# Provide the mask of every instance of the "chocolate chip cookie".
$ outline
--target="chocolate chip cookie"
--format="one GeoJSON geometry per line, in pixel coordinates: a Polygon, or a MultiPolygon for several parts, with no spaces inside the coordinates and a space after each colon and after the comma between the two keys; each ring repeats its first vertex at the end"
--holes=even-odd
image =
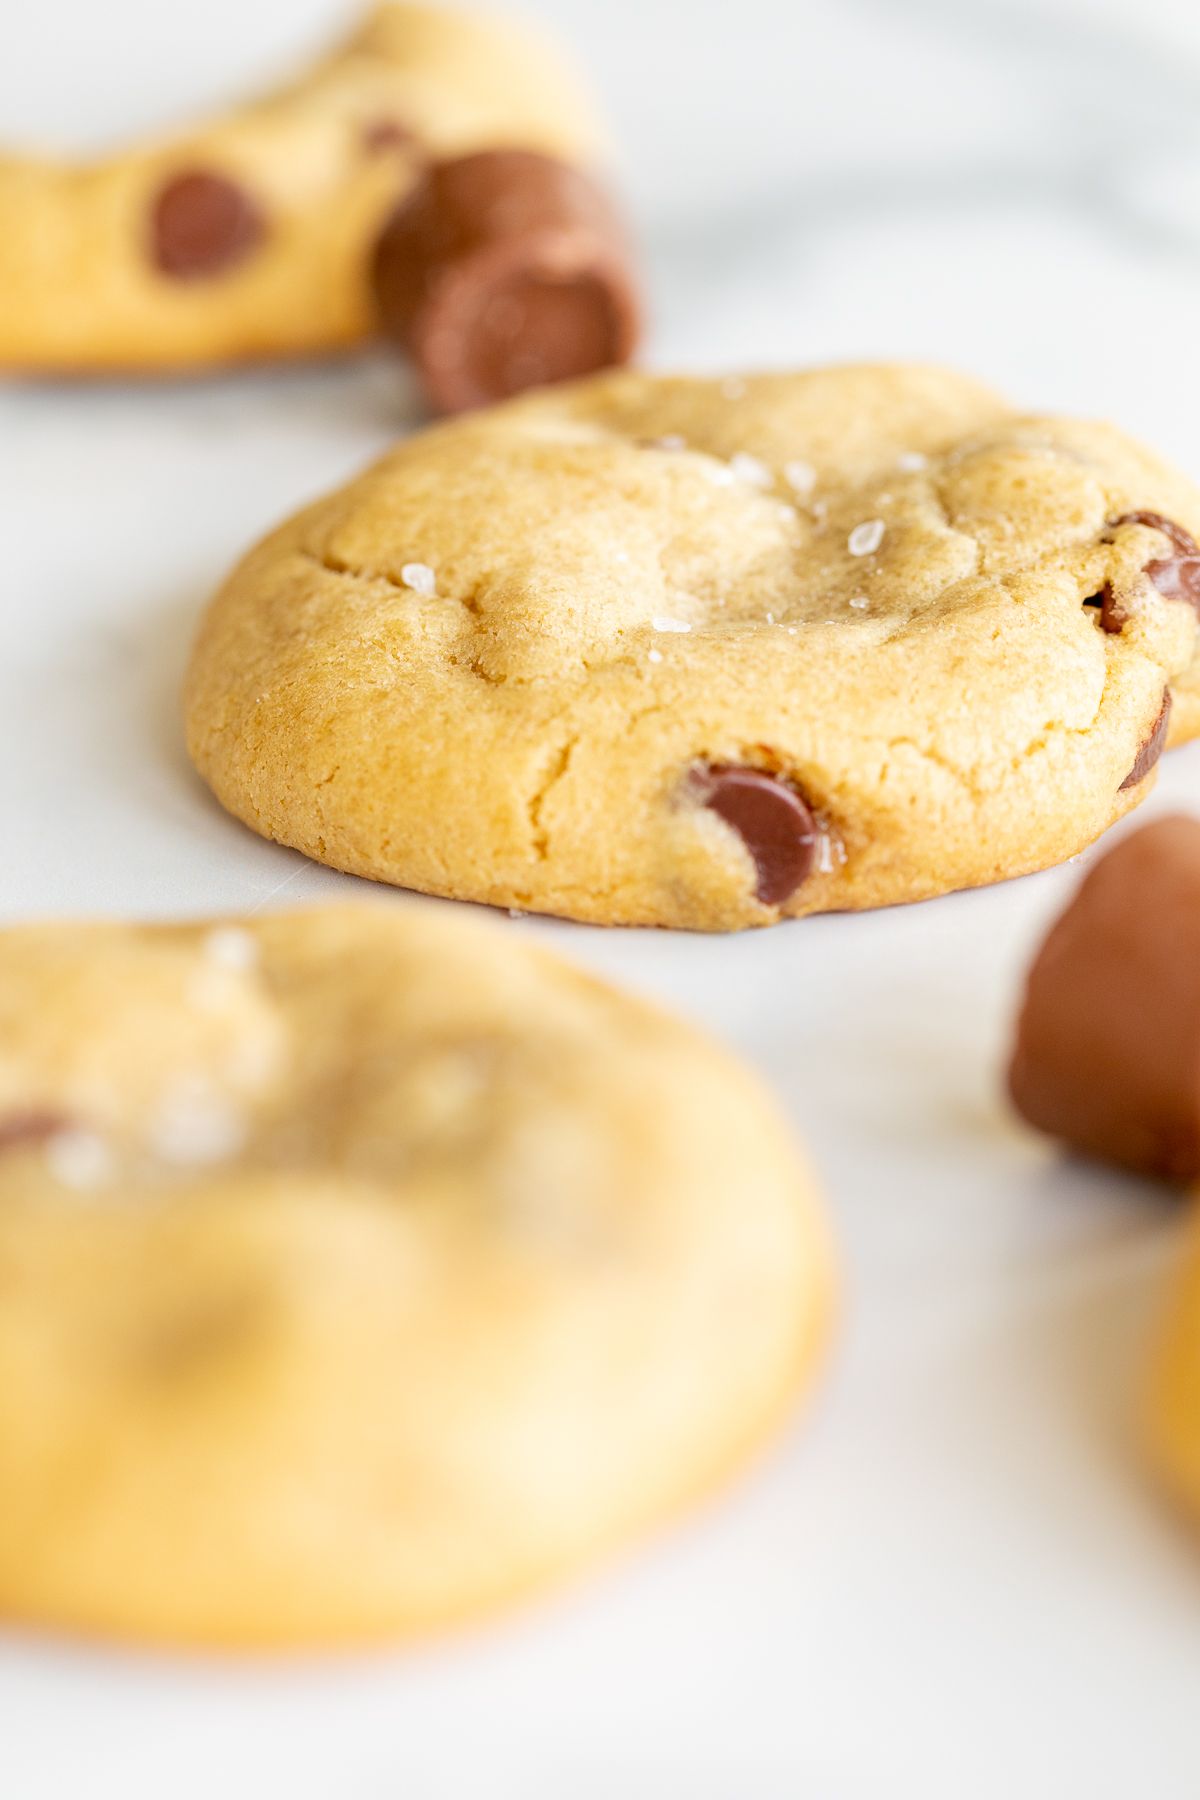
{"type": "Polygon", "coordinates": [[[623,238],[604,191],[589,172],[599,143],[591,111],[572,76],[540,41],[501,21],[406,5],[383,5],[340,48],[292,86],[191,130],[136,145],[92,165],[71,165],[32,155],[0,156],[0,369],[39,372],[183,370],[253,359],[325,352],[362,342],[382,326],[414,351],[430,397],[439,406],[504,395],[533,382],[586,371],[627,356],[636,332],[636,302],[623,238]],[[545,326],[553,310],[557,339],[545,326]]]}
{"type": "Polygon", "coordinates": [[[257,830],[336,867],[434,893],[604,922],[730,929],[816,911],[881,906],[1009,877],[1071,857],[1143,797],[1167,731],[1173,683],[1192,666],[1198,636],[1189,533],[1200,532],[1200,493],[1113,427],[1018,413],[977,383],[937,370],[883,365],[720,380],[613,375],[523,399],[413,437],[341,491],[309,507],[249,555],[212,604],[194,652],[186,696],[190,752],[223,804],[257,830]]]}
{"type": "Polygon", "coordinates": [[[741,1464],[809,1383],[831,1293],[830,1255],[813,1186],[772,1106],[744,1070],[689,1029],[500,933],[416,909],[337,908],[188,927],[54,926],[0,932],[0,1619],[180,1644],[318,1644],[417,1633],[486,1611],[567,1573],[673,1512],[741,1464]]]}

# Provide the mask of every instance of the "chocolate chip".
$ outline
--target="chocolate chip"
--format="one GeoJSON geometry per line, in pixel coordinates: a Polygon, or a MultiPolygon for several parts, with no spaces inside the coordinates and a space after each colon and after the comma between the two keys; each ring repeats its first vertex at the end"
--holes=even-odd
{"type": "Polygon", "coordinates": [[[780,906],[797,890],[816,864],[823,834],[812,811],[794,787],[782,779],[754,768],[725,764],[707,765],[696,777],[698,795],[703,805],[723,819],[741,838],[753,860],[757,874],[756,896],[764,905],[780,906]]]}
{"type": "Polygon", "coordinates": [[[1131,615],[1123,604],[1115,596],[1110,582],[1106,582],[1099,592],[1085,600],[1084,605],[1099,609],[1101,627],[1106,632],[1114,634],[1120,632],[1131,615]]]}
{"type": "Polygon", "coordinates": [[[1159,592],[1168,599],[1188,601],[1200,614],[1200,556],[1193,556],[1154,560],[1146,565],[1145,573],[1159,592]]]}
{"type": "Polygon", "coordinates": [[[1126,525],[1139,525],[1156,530],[1167,536],[1181,556],[1190,557],[1200,556],[1200,545],[1184,527],[1162,515],[1151,511],[1132,511],[1107,521],[1109,530],[1114,530],[1126,525]]]}
{"type": "Polygon", "coordinates": [[[1170,690],[1164,690],[1161,707],[1149,734],[1140,747],[1132,769],[1121,784],[1121,790],[1129,789],[1143,781],[1161,757],[1166,741],[1172,705],[1170,690]]]}
{"type": "MultiPolygon", "coordinates": [[[[1133,511],[1108,520],[1108,529],[1112,531],[1128,525],[1139,525],[1156,531],[1167,537],[1178,554],[1174,557],[1155,559],[1145,565],[1145,575],[1165,598],[1189,602],[1200,614],[1200,545],[1186,528],[1161,514],[1150,511],[1133,511]]],[[[1113,595],[1111,584],[1107,583],[1101,593],[1086,604],[1100,604],[1102,626],[1107,632],[1119,632],[1131,616],[1129,609],[1113,595]]]]}
{"type": "Polygon", "coordinates": [[[266,234],[262,214],[245,190],[223,175],[203,170],[191,170],[175,176],[157,193],[151,217],[151,249],[156,266],[165,274],[177,280],[205,279],[224,273],[250,256],[266,234]]]}
{"type": "Polygon", "coordinates": [[[0,1117],[0,1153],[11,1149],[41,1144],[70,1127],[71,1121],[64,1115],[41,1109],[31,1109],[0,1117]]]}
{"type": "Polygon", "coordinates": [[[413,357],[434,410],[453,411],[494,401],[534,385],[580,376],[629,358],[639,327],[639,309],[624,232],[606,192],[581,170],[536,152],[506,150],[482,152],[433,166],[386,224],[374,252],[372,280],[380,328],[413,357]]]}
{"type": "Polygon", "coordinates": [[[417,136],[410,128],[393,118],[380,118],[366,124],[362,130],[362,145],[369,154],[382,154],[397,150],[415,149],[418,144],[417,136]]]}

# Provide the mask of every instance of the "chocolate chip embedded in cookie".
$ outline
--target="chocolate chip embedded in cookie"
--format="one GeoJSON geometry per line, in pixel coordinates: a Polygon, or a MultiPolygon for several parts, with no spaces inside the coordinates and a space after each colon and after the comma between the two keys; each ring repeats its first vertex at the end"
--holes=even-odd
{"type": "Polygon", "coordinates": [[[463,919],[344,908],[262,916],[235,927],[52,926],[0,932],[0,1050],[10,1147],[0,1126],[0,1618],[38,1626],[183,1645],[324,1645],[412,1635],[477,1617],[575,1571],[668,1518],[737,1469],[812,1382],[830,1308],[831,1259],[816,1189],[775,1109],[743,1067],[678,1022],[463,919]],[[60,1128],[86,1092],[90,1132],[60,1128]]]}
{"type": "Polygon", "coordinates": [[[1033,1126],[1089,1154],[1174,1180],[1200,1180],[1200,822],[1172,816],[1135,831],[1097,862],[1043,944],[1029,975],[1009,1077],[1011,1094],[1019,1111],[1033,1126]]]}
{"type": "Polygon", "coordinates": [[[457,411],[627,361],[637,341],[640,311],[627,238],[604,188],[582,170],[528,150],[487,151],[433,166],[388,222],[377,244],[373,262],[373,285],[381,326],[414,360],[431,405],[438,411],[457,411]]]}
{"type": "Polygon", "coordinates": [[[806,913],[886,905],[1009,877],[1071,857],[1144,796],[1166,726],[1164,692],[1193,659],[1199,621],[1142,576],[1157,541],[1144,527],[1109,526],[1137,498],[1200,528],[1200,493],[1113,429],[1017,413],[978,385],[941,371],[877,366],[719,380],[613,374],[466,416],[413,439],[275,534],[232,575],[203,623],[187,686],[191,755],[224,804],[258,830],[343,869],[446,895],[605,922],[732,930],[806,913]],[[1137,617],[1123,632],[1104,631],[1087,601],[1110,579],[1121,592],[1138,585],[1137,617]]]}
{"type": "MultiPolygon", "coordinates": [[[[1187,528],[1156,512],[1136,510],[1121,515],[1109,521],[1109,533],[1115,533],[1123,527],[1135,526],[1154,531],[1168,538],[1177,554],[1172,558],[1151,557],[1139,572],[1165,599],[1185,601],[1200,611],[1200,546],[1187,528]]],[[[1102,627],[1108,631],[1120,631],[1136,613],[1137,605],[1129,596],[1116,592],[1110,579],[1096,598],[1100,606],[1102,627]]]]}
{"type": "Polygon", "coordinates": [[[173,177],[156,195],[151,216],[151,251],[155,264],[165,276],[184,281],[213,278],[227,273],[252,254],[266,236],[265,222],[259,208],[241,186],[222,175],[206,170],[191,170],[173,177]]]}
{"type": "Polygon", "coordinates": [[[1121,785],[1122,790],[1138,786],[1156,766],[1167,743],[1172,704],[1170,691],[1165,689],[1159,710],[1145,739],[1139,748],[1134,764],[1121,785]]]}
{"type": "Polygon", "coordinates": [[[804,800],[785,780],[758,769],[734,765],[708,765],[697,771],[693,786],[700,802],[726,822],[737,834],[753,860],[756,872],[756,896],[766,906],[780,906],[792,897],[818,862],[822,838],[820,827],[804,800]]]}

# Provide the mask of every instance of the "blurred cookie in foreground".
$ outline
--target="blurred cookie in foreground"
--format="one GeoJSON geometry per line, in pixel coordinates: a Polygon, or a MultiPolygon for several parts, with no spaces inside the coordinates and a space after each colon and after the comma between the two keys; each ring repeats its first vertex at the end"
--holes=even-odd
{"type": "Polygon", "coordinates": [[[773,1106],[741,1066],[682,1024],[490,929],[417,911],[341,908],[190,926],[37,926],[0,933],[0,1617],[112,1637],[212,1646],[318,1645],[417,1634],[485,1613],[582,1566],[723,1482],[782,1420],[811,1379],[832,1295],[830,1253],[814,1186],[773,1106]]]}
{"type": "MultiPolygon", "coordinates": [[[[876,908],[1004,879],[1071,858],[1149,794],[1172,714],[1171,686],[1196,656],[1197,614],[1156,519],[1200,521],[1200,491],[1113,426],[1018,412],[985,387],[951,371],[903,365],[850,366],[721,378],[609,373],[460,417],[417,435],[267,536],[232,574],[207,611],[191,661],[185,705],[191,757],[224,806],[256,830],[337,868],[428,892],[599,922],[732,931],[811,913],[876,908]]],[[[446,378],[469,374],[451,337],[446,378]]],[[[444,405],[479,397],[470,386],[441,393],[444,405]]],[[[433,310],[453,321],[452,293],[433,310]]]]}
{"type": "Polygon", "coordinates": [[[140,142],[86,166],[27,153],[0,155],[0,369],[36,373],[185,371],[243,361],[328,352],[364,342],[383,324],[394,333],[404,283],[420,293],[401,335],[432,398],[459,405],[467,376],[447,373],[455,357],[493,397],[566,373],[581,374],[629,354],[637,327],[631,256],[596,167],[600,137],[589,106],[572,74],[539,37],[500,19],[387,3],[304,76],[267,97],[190,128],[140,142]]]}
{"type": "Polygon", "coordinates": [[[1030,1124],[1088,1154],[1179,1182],[1200,1180],[1200,822],[1181,815],[1157,820],[1127,836],[1096,863],[1041,948],[1030,973],[1009,1078],[1012,1098],[1030,1124]]]}
{"type": "Polygon", "coordinates": [[[1150,1460],[1162,1482],[1188,1513],[1200,1516],[1200,1215],[1194,1211],[1188,1227],[1188,1242],[1181,1267],[1173,1274],[1171,1290],[1157,1336],[1144,1406],[1144,1437],[1150,1460]]]}

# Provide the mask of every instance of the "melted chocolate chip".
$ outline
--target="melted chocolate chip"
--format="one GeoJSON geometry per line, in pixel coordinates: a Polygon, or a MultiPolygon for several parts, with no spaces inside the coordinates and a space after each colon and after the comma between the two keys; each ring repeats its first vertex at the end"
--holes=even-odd
{"type": "Polygon", "coordinates": [[[151,251],[159,271],[179,281],[214,277],[233,268],[253,252],[266,234],[262,214],[245,190],[226,177],[206,170],[191,170],[175,176],[157,193],[151,217],[151,251]]]}
{"type": "MultiPolygon", "coordinates": [[[[1145,575],[1165,598],[1189,602],[1200,614],[1200,545],[1186,528],[1161,514],[1150,511],[1133,511],[1108,520],[1109,532],[1130,525],[1139,525],[1156,531],[1168,538],[1176,552],[1176,556],[1151,560],[1145,567],[1145,575]]],[[[1114,595],[1109,582],[1100,593],[1086,603],[1100,605],[1102,627],[1108,632],[1119,632],[1131,616],[1130,610],[1114,595]]]]}
{"type": "Polygon", "coordinates": [[[1121,790],[1129,789],[1143,781],[1160,759],[1166,742],[1172,704],[1170,690],[1164,690],[1162,704],[1151,730],[1139,750],[1132,769],[1121,784],[1121,790]]]}
{"type": "Polygon", "coordinates": [[[1169,599],[1187,601],[1200,613],[1200,556],[1183,557],[1154,560],[1146,565],[1145,573],[1159,592],[1169,599]]]}
{"type": "Polygon", "coordinates": [[[0,1153],[12,1149],[42,1144],[69,1127],[71,1122],[66,1116],[46,1110],[32,1109],[0,1117],[0,1153]]]}
{"type": "Polygon", "coordinates": [[[410,128],[393,118],[380,118],[366,124],[362,130],[362,145],[369,154],[384,154],[392,151],[416,149],[418,141],[416,135],[410,128]]]}
{"type": "Polygon", "coordinates": [[[1108,529],[1114,530],[1127,525],[1139,525],[1159,531],[1168,538],[1181,556],[1189,557],[1200,556],[1200,545],[1184,527],[1162,515],[1151,511],[1131,511],[1108,521],[1108,529]]]}
{"type": "Polygon", "coordinates": [[[707,767],[698,774],[700,801],[738,833],[753,860],[757,874],[756,897],[767,906],[781,906],[800,886],[816,864],[822,833],[813,813],[799,793],[790,784],[759,769],[718,763],[707,767]]]}

